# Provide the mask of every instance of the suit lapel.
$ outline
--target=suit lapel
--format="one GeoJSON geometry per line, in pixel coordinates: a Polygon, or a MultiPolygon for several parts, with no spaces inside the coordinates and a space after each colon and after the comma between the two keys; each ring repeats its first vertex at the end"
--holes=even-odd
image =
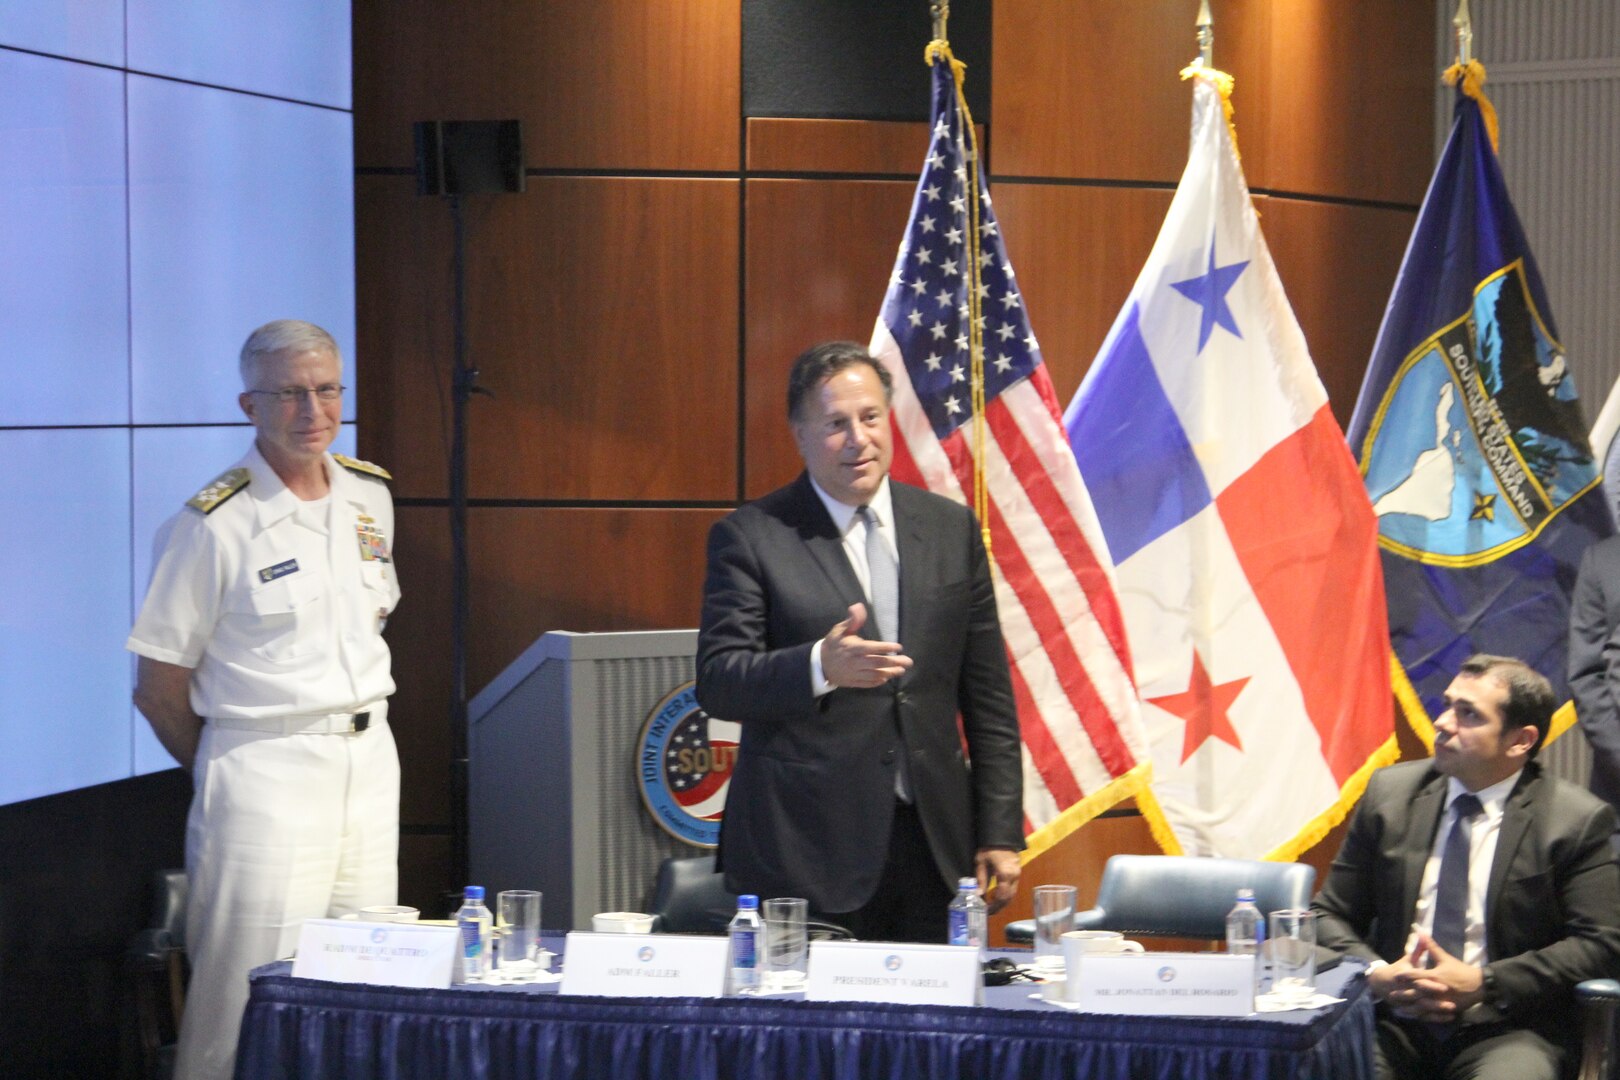
{"type": "Polygon", "coordinates": [[[1497,901],[1517,852],[1527,833],[1533,819],[1534,801],[1538,787],[1536,766],[1529,764],[1506,800],[1487,889],[1485,905],[1487,944],[1488,951],[1495,936],[1491,928],[1497,901]]]}
{"type": "Polygon", "coordinates": [[[822,570],[844,607],[858,602],[869,603],[850,564],[843,545],[843,541],[825,507],[811,485],[807,474],[801,474],[796,489],[796,499],[799,519],[795,524],[799,536],[815,562],[822,570]]]}
{"type": "Polygon", "coordinates": [[[920,602],[919,581],[925,576],[920,571],[931,550],[924,538],[919,517],[912,505],[911,490],[890,479],[890,485],[892,510],[895,518],[895,533],[899,564],[900,635],[903,644],[908,626],[918,626],[917,606],[920,602]]]}
{"type": "MultiPolygon", "coordinates": [[[[1413,801],[1410,819],[1412,831],[1405,861],[1401,911],[1407,912],[1407,926],[1414,919],[1424,870],[1432,851],[1445,801],[1446,777],[1434,773],[1413,801]]],[[[1404,943],[1407,931],[1403,926],[1398,932],[1404,943]]]]}

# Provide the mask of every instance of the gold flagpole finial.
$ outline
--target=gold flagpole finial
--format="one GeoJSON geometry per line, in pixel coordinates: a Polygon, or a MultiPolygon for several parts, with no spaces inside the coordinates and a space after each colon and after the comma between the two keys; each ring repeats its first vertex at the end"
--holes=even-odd
{"type": "Polygon", "coordinates": [[[938,40],[947,40],[946,28],[949,14],[949,0],[931,0],[929,7],[933,22],[933,39],[938,40]]]}
{"type": "Polygon", "coordinates": [[[1456,31],[1458,63],[1466,67],[1472,60],[1472,45],[1473,31],[1468,6],[1468,0],[1460,0],[1457,10],[1452,22],[1456,31]]]}
{"type": "Polygon", "coordinates": [[[1201,0],[1196,23],[1197,33],[1197,40],[1200,52],[1200,60],[1204,67],[1212,67],[1213,37],[1213,22],[1209,6],[1209,0],[1201,0]]]}

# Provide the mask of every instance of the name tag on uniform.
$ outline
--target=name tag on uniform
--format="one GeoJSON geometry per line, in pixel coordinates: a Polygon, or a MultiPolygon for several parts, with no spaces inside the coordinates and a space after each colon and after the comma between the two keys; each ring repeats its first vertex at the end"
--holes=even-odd
{"type": "Polygon", "coordinates": [[[357,522],[356,527],[360,550],[360,555],[363,561],[391,562],[386,540],[381,530],[371,519],[362,517],[357,522]]]}
{"type": "Polygon", "coordinates": [[[290,559],[259,570],[258,575],[262,583],[268,583],[281,577],[289,575],[298,571],[299,567],[296,559],[290,559]]]}

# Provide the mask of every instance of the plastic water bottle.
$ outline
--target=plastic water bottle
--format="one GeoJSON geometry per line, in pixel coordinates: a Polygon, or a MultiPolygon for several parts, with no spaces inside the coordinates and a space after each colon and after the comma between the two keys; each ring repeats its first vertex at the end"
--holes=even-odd
{"type": "Polygon", "coordinates": [[[987,906],[979,892],[977,880],[972,877],[960,877],[958,884],[958,893],[948,906],[948,940],[950,944],[977,948],[982,959],[985,954],[987,918],[987,906]]]}
{"type": "Polygon", "coordinates": [[[761,982],[760,957],[763,926],[758,910],[760,898],[752,893],[738,896],[738,910],[728,926],[729,952],[730,993],[738,995],[758,994],[761,982]]]}
{"type": "Polygon", "coordinates": [[[461,960],[462,982],[479,982],[487,977],[491,969],[492,916],[484,903],[485,889],[481,886],[469,886],[465,888],[464,901],[455,916],[461,943],[461,960]]]}
{"type": "Polygon", "coordinates": [[[1264,921],[1256,905],[1253,888],[1240,888],[1237,892],[1237,902],[1227,915],[1225,921],[1228,954],[1236,955],[1257,955],[1265,934],[1264,921]]]}
{"type": "Polygon", "coordinates": [[[1254,957],[1255,970],[1254,985],[1258,991],[1263,981],[1260,954],[1260,946],[1265,936],[1265,920],[1257,908],[1253,888],[1240,888],[1237,892],[1237,902],[1227,915],[1225,921],[1228,954],[1254,957]]]}

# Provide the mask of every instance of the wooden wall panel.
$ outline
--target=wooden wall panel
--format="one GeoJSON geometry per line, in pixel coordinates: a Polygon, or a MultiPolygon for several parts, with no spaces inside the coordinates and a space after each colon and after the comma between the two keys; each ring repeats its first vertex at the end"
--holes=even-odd
{"type": "MultiPolygon", "coordinates": [[[[1399,0],[1346,4],[1338,0],[1291,0],[1287,3],[1235,2],[1215,4],[1215,65],[1235,76],[1236,123],[1250,186],[1349,198],[1416,203],[1421,197],[1430,169],[1433,79],[1432,13],[1399,0]]],[[[1177,72],[1197,54],[1193,24],[1196,5],[1086,3],[1060,8],[1040,0],[997,0],[994,10],[993,164],[998,175],[1174,182],[1185,164],[1191,93],[1177,72]]]]}
{"type": "Polygon", "coordinates": [[[514,3],[484,0],[447,4],[424,0],[357,0],[353,12],[356,161],[359,166],[410,166],[414,160],[410,123],[423,119],[522,119],[529,167],[735,170],[740,159],[740,0],[683,0],[679,3],[649,3],[644,0],[597,0],[591,3],[514,3]]]}
{"type": "MultiPolygon", "coordinates": [[[[736,497],[738,182],[660,178],[539,178],[522,194],[471,198],[466,205],[469,352],[492,396],[473,398],[469,424],[470,488],[473,497],[547,499],[722,500],[736,497]],[[673,453],[696,429],[702,432],[702,453],[673,453]]],[[[357,234],[364,266],[359,293],[359,344],[366,453],[395,473],[398,496],[443,497],[447,494],[451,269],[449,211],[444,200],[417,197],[409,178],[367,176],[357,186],[357,234]]]]}
{"type": "Polygon", "coordinates": [[[469,318],[473,355],[495,397],[478,402],[470,441],[473,497],[546,499],[719,500],[735,498],[736,480],[739,183],[728,180],[559,178],[532,180],[526,194],[496,200],[473,230],[469,318]]]}
{"type": "MultiPolygon", "coordinates": [[[[394,498],[444,498],[447,494],[449,425],[448,390],[452,353],[450,251],[450,218],[445,199],[417,197],[412,179],[394,176],[360,176],[356,182],[357,346],[359,445],[361,456],[384,466],[392,473],[394,498]]],[[[470,212],[477,216],[486,199],[473,202],[470,212]]]]}
{"type": "Polygon", "coordinates": [[[1435,71],[1432,11],[1404,0],[1293,0],[1263,5],[1269,26],[1262,33],[1269,50],[1262,81],[1245,91],[1242,81],[1235,97],[1237,123],[1251,187],[1357,199],[1419,203],[1432,170],[1435,71]]]}
{"type": "Polygon", "coordinates": [[[746,184],[746,447],[746,497],[756,497],[792,479],[802,466],[785,421],[786,375],[794,357],[810,345],[835,338],[869,342],[906,222],[915,183],[877,181],[751,180],[746,184]]]}
{"type": "Polygon", "coordinates": [[[993,9],[993,87],[990,125],[994,143],[994,170],[997,175],[1094,178],[1143,181],[1175,181],[1185,164],[1189,99],[1176,73],[1195,54],[1192,24],[1197,4],[1119,3],[1096,0],[1056,5],[1046,0],[996,0],[993,9]]]}
{"type": "Polygon", "coordinates": [[[707,531],[726,511],[693,509],[553,508],[476,508],[469,514],[469,540],[472,553],[472,626],[469,643],[469,693],[476,693],[541,634],[554,629],[586,632],[695,628],[699,620],[707,531]]]}
{"type": "Polygon", "coordinates": [[[1348,426],[1381,320],[1416,216],[1414,212],[1260,196],[1256,198],[1264,232],[1279,273],[1341,427],[1348,426]]]}
{"type": "Polygon", "coordinates": [[[451,619],[451,585],[448,513],[444,508],[396,507],[396,533],[394,551],[402,592],[401,602],[390,616],[386,636],[391,652],[396,691],[390,702],[390,723],[402,761],[401,822],[408,826],[449,822],[449,796],[451,657],[448,629],[451,619]]]}
{"type": "MultiPolygon", "coordinates": [[[[473,507],[468,526],[472,587],[468,674],[469,698],[478,692],[540,634],[553,629],[586,632],[696,627],[699,614],[707,530],[725,511],[669,509],[473,507]]],[[[396,554],[404,596],[387,628],[397,689],[389,710],[404,769],[402,820],[408,825],[448,821],[449,750],[451,577],[448,512],[444,507],[398,507],[396,554]]]]}
{"type": "Polygon", "coordinates": [[[1029,316],[1061,406],[1068,404],[1122,306],[1152,246],[1171,199],[1168,190],[1131,187],[1084,187],[1041,184],[1004,184],[994,188],[994,203],[1029,316]]]}

